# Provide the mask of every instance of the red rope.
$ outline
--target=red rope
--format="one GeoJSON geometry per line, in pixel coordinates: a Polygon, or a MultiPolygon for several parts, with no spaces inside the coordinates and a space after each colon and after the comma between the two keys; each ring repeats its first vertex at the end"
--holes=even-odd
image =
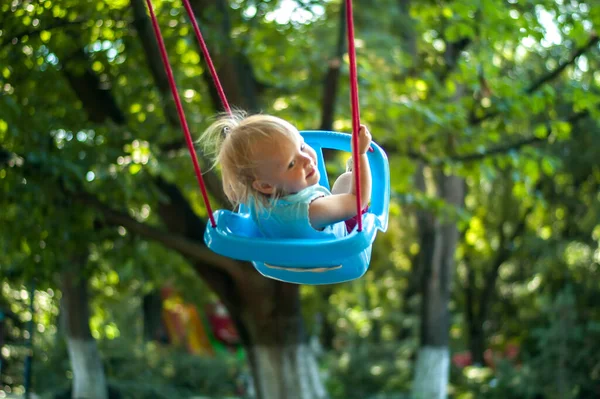
{"type": "MultiPolygon", "coordinates": [[[[358,84],[356,62],[356,55],[354,39],[354,32],[352,0],[346,0],[346,8],[348,48],[350,66],[350,90],[351,94],[353,157],[354,162],[357,213],[358,217],[358,232],[362,231],[362,213],[360,175],[360,166],[358,148],[358,139],[360,127],[360,114],[358,96],[358,84]]],[[[185,135],[187,145],[191,155],[194,168],[211,223],[212,227],[216,226],[208,196],[187,123],[181,102],[178,93],[161,32],[150,0],[146,0],[149,9],[155,35],[157,39],[166,73],[168,77],[169,83],[176,105],[181,125],[185,135]]],[[[187,12],[217,91],[226,112],[231,113],[230,107],[215,69],[207,47],[203,38],[192,9],[189,0],[182,0],[187,12]]]]}
{"type": "Polygon", "coordinates": [[[358,226],[358,232],[362,231],[362,208],[361,199],[360,166],[358,148],[358,139],[360,127],[360,114],[358,96],[358,84],[356,62],[356,56],[354,38],[354,28],[353,19],[352,0],[346,0],[347,37],[348,43],[348,49],[350,66],[350,88],[351,98],[353,146],[353,167],[355,178],[355,185],[358,226]]]}
{"type": "Polygon", "coordinates": [[[150,14],[154,31],[159,47],[165,70],[167,74],[172,94],[175,101],[180,121],[185,137],[186,141],[193,163],[196,176],[201,189],[202,194],[212,227],[216,227],[216,223],[214,219],[207,192],[202,176],[201,170],[198,162],[190,132],[187,123],[182,104],[179,96],[171,67],[168,60],[168,56],[156,17],[153,9],[151,0],[145,0],[149,9],[150,14]]]}
{"type": "Polygon", "coordinates": [[[227,113],[231,114],[231,110],[223,89],[220,82],[216,71],[211,58],[207,47],[197,23],[193,10],[188,0],[183,0],[184,5],[195,32],[196,37],[199,43],[207,65],[209,69],[211,75],[217,91],[222,103],[223,107],[227,113]]]}

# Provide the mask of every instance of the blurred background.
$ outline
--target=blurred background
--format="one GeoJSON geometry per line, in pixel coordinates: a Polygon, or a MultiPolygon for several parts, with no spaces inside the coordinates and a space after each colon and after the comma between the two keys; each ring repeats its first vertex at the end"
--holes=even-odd
{"type": "MultiPolygon", "coordinates": [[[[0,10],[0,397],[107,399],[138,398],[381,399],[385,398],[588,399],[600,397],[600,50],[597,32],[600,22],[600,6],[593,0],[354,0],[361,120],[389,155],[392,193],[389,230],[376,238],[370,269],[358,281],[326,286],[298,286],[265,279],[249,264],[214,255],[202,243],[207,219],[144,0],[4,0],[0,10]]],[[[278,115],[303,128],[351,132],[344,11],[341,0],[190,0],[230,102],[235,108],[278,115]]],[[[192,133],[196,138],[222,108],[181,1],[155,0],[154,6],[192,133]]],[[[214,208],[227,208],[216,170],[198,153],[214,208]]],[[[348,154],[329,154],[328,170],[333,177],[342,171],[348,154]]]]}

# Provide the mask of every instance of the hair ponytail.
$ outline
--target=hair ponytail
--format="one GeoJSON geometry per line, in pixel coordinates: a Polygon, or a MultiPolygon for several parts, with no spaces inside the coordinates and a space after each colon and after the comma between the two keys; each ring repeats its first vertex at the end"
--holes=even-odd
{"type": "Polygon", "coordinates": [[[212,160],[211,169],[219,165],[225,194],[234,206],[251,201],[258,201],[265,205],[276,196],[272,195],[268,196],[254,189],[253,184],[256,177],[257,168],[261,161],[254,155],[256,144],[264,140],[270,140],[274,136],[282,134],[287,135],[291,134],[296,129],[287,121],[268,115],[255,115],[247,117],[243,111],[236,111],[230,114],[221,114],[201,135],[197,142],[201,145],[204,155],[212,160]]]}
{"type": "Polygon", "coordinates": [[[220,114],[217,118],[201,135],[197,141],[201,145],[203,154],[212,160],[212,164],[211,169],[215,167],[218,162],[219,156],[224,142],[231,131],[240,124],[240,123],[245,117],[245,112],[237,111],[231,114],[220,114]]]}

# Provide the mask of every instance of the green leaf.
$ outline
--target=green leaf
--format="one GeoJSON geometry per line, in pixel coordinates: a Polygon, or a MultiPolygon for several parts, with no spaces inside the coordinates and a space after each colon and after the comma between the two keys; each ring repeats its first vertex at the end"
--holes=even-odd
{"type": "Polygon", "coordinates": [[[142,165],[140,164],[133,164],[129,165],[129,173],[133,175],[137,174],[142,168],[142,165]]]}
{"type": "Polygon", "coordinates": [[[543,124],[539,124],[535,127],[534,132],[534,136],[538,138],[543,139],[547,137],[548,133],[548,129],[547,125],[543,124]]]}

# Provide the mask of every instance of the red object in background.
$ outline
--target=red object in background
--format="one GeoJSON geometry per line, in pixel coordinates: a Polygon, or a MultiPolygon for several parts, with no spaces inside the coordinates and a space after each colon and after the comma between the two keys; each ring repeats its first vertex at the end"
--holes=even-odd
{"type": "Polygon", "coordinates": [[[227,345],[236,345],[240,343],[239,335],[225,307],[222,303],[218,302],[206,306],[206,311],[213,334],[218,340],[227,345]]]}
{"type": "Polygon", "coordinates": [[[168,334],[170,343],[176,346],[185,347],[188,352],[193,354],[214,356],[214,349],[211,344],[204,325],[195,305],[185,303],[181,297],[170,287],[166,286],[161,289],[161,294],[163,301],[167,302],[166,306],[162,308],[162,318],[168,334]]]}
{"type": "Polygon", "coordinates": [[[468,366],[472,364],[472,357],[470,352],[468,351],[464,351],[466,352],[461,352],[457,353],[452,356],[452,363],[456,366],[460,368],[463,368],[468,366]]]}
{"type": "MultiPolygon", "coordinates": [[[[516,362],[520,351],[519,345],[508,343],[505,347],[503,352],[495,352],[489,348],[484,351],[484,360],[485,366],[495,369],[495,361],[503,359],[516,362]]],[[[456,352],[452,357],[452,364],[457,367],[462,368],[473,365],[472,355],[470,351],[456,352]]]]}
{"type": "Polygon", "coordinates": [[[515,344],[508,344],[506,347],[504,352],[506,359],[511,360],[516,360],[519,354],[520,350],[519,346],[515,344]]]}

